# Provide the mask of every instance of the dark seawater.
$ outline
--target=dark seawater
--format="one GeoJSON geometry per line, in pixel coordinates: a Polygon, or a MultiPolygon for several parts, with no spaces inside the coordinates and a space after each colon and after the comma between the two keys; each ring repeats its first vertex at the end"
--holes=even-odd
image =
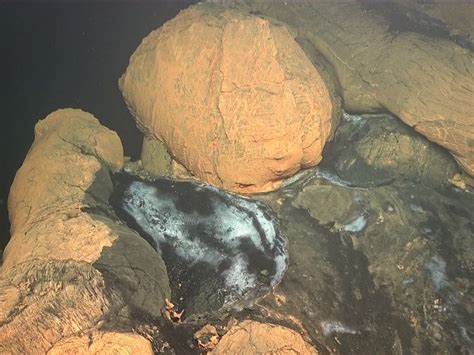
{"type": "Polygon", "coordinates": [[[93,114],[105,125],[118,133],[123,142],[126,155],[138,157],[141,147],[141,137],[123,101],[117,85],[118,78],[126,69],[129,58],[140,42],[147,34],[175,16],[179,11],[198,1],[195,0],[111,1],[0,1],[0,37],[2,80],[0,87],[1,122],[0,159],[0,251],[9,240],[9,227],[6,204],[9,189],[16,171],[20,166],[33,140],[35,123],[56,109],[69,107],[80,108],[93,114]]]}

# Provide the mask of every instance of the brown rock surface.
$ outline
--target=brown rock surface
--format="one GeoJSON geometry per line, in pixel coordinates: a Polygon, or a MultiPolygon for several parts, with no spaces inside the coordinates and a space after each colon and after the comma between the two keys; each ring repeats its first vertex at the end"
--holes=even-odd
{"type": "Polygon", "coordinates": [[[265,324],[254,321],[246,320],[230,329],[223,337],[215,349],[211,354],[302,354],[317,354],[316,350],[302,338],[300,334],[288,328],[272,324],[265,324]]]}
{"type": "Polygon", "coordinates": [[[108,198],[112,190],[110,172],[120,170],[123,164],[123,151],[119,136],[104,127],[90,114],[80,110],[66,109],[55,111],[35,126],[35,139],[22,166],[18,171],[10,191],[8,206],[11,225],[11,239],[5,250],[0,273],[0,353],[44,353],[60,340],[104,326],[111,328],[128,325],[131,309],[144,311],[154,316],[159,315],[163,301],[170,293],[164,264],[149,245],[133,231],[122,225],[118,225],[109,209],[108,198]]]}
{"type": "Polygon", "coordinates": [[[129,67],[119,82],[124,97],[139,126],[146,135],[154,137],[164,143],[175,160],[184,166],[196,177],[232,191],[257,192],[272,190],[278,187],[284,178],[292,175],[302,168],[316,165],[321,159],[321,152],[333,129],[334,101],[322,77],[285,27],[251,15],[244,15],[231,10],[223,11],[216,7],[209,9],[203,5],[188,9],[145,38],[131,58],[129,67]]]}
{"type": "Polygon", "coordinates": [[[141,157],[141,161],[144,169],[153,176],[155,177],[172,176],[172,160],[165,146],[160,141],[144,136],[142,147],[141,157]]]}
{"type": "Polygon", "coordinates": [[[451,35],[458,36],[462,35],[467,37],[471,40],[474,40],[474,2],[471,0],[459,0],[453,1],[439,0],[435,0],[416,2],[409,0],[395,0],[394,2],[402,5],[411,10],[419,12],[438,20],[446,25],[451,35]]]}
{"type": "Polygon", "coordinates": [[[468,276],[474,266],[474,240],[472,236],[472,222],[474,218],[474,193],[441,184],[453,163],[451,158],[421,137],[405,128],[402,123],[386,115],[345,117],[333,139],[326,147],[323,163],[300,174],[300,180],[274,192],[256,196],[270,205],[277,214],[284,234],[288,237],[289,265],[284,277],[271,294],[257,302],[258,311],[252,313],[264,315],[256,320],[287,325],[307,335],[321,352],[347,354],[425,353],[435,349],[437,353],[469,353],[473,340],[465,336],[465,330],[473,327],[463,321],[473,319],[474,293],[470,293],[474,280],[468,276]],[[393,137],[399,137],[399,148],[408,153],[399,158],[376,137],[386,136],[388,145],[394,146],[393,137]],[[460,271],[450,274],[446,265],[460,271]],[[339,164],[347,168],[341,177],[339,164]],[[360,151],[362,147],[369,149],[371,155],[360,151]],[[365,186],[364,178],[373,179],[365,186]],[[412,158],[420,164],[415,167],[412,158]],[[445,307],[439,311],[438,303],[445,307]]]}
{"type": "Polygon", "coordinates": [[[474,53],[468,47],[464,47],[449,38],[439,38],[437,23],[423,17],[423,28],[418,17],[407,17],[406,13],[394,0],[389,6],[376,1],[357,1],[331,2],[312,0],[291,1],[269,0],[224,0],[218,1],[243,11],[257,12],[286,23],[297,36],[298,41],[309,55],[315,54],[326,59],[341,88],[345,108],[349,111],[362,112],[378,112],[388,110],[430,140],[448,149],[465,171],[474,177],[474,53]]]}
{"type": "Polygon", "coordinates": [[[48,351],[47,355],[60,355],[101,354],[139,355],[152,355],[153,353],[150,342],[137,334],[129,333],[105,332],[98,332],[88,336],[72,337],[64,340],[56,344],[53,348],[48,351]]]}
{"type": "Polygon", "coordinates": [[[390,183],[396,180],[412,180],[431,186],[440,186],[445,184],[459,172],[457,164],[448,153],[408,127],[394,117],[388,114],[372,114],[352,116],[344,114],[334,139],[325,151],[325,160],[334,164],[337,175],[345,181],[351,181],[354,185],[359,187],[378,186],[390,183]]]}

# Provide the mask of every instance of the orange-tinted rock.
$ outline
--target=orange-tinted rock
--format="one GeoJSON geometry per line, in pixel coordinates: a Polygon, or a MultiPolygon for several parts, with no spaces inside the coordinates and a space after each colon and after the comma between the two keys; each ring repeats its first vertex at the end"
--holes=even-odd
{"type": "Polygon", "coordinates": [[[333,2],[308,0],[289,1],[273,0],[215,0],[223,5],[242,11],[255,12],[281,21],[297,34],[306,52],[313,57],[324,57],[337,80],[346,110],[352,112],[390,112],[430,140],[447,149],[467,174],[474,178],[474,52],[472,48],[472,8],[464,1],[457,1],[454,7],[451,2],[439,1],[414,5],[415,1],[395,0],[388,6],[382,1],[368,1],[350,0],[333,2]],[[447,36],[438,30],[444,26],[439,20],[423,17],[408,8],[411,7],[421,7],[429,14],[437,13],[436,17],[450,22],[453,33],[447,36]],[[459,37],[454,33],[469,35],[471,39],[459,37]]]}
{"type": "MultiPolygon", "coordinates": [[[[103,247],[111,245],[114,239],[106,225],[94,223],[88,215],[80,213],[82,207],[91,202],[92,194],[87,192],[103,168],[107,167],[112,171],[119,171],[123,164],[123,149],[120,139],[116,133],[100,125],[97,119],[90,114],[81,110],[65,109],[53,112],[45,119],[38,122],[35,127],[35,139],[21,167],[17,172],[9,194],[8,205],[9,217],[11,225],[11,239],[4,252],[2,270],[6,269],[31,259],[77,260],[91,262],[98,258],[103,247]],[[73,236],[80,236],[84,239],[79,245],[73,236]]],[[[107,201],[107,197],[112,188],[111,184],[100,194],[93,197],[107,201]]]]}
{"type": "MultiPolygon", "coordinates": [[[[11,226],[11,238],[5,250],[0,271],[0,354],[46,353],[55,344],[76,335],[85,333],[98,326],[113,329],[119,317],[122,329],[130,320],[132,309],[158,317],[165,298],[171,296],[164,262],[144,239],[124,225],[116,223],[117,219],[110,211],[108,199],[113,187],[110,174],[121,169],[123,164],[123,148],[116,133],[100,125],[99,121],[86,111],[66,109],[54,112],[35,126],[35,139],[11,186],[8,203],[11,226]]],[[[74,349],[66,351],[66,345],[61,347],[61,353],[81,353],[74,349]]],[[[119,342],[117,348],[124,349],[129,347],[119,342]]]]}
{"type": "Polygon", "coordinates": [[[241,192],[257,192],[273,190],[281,184],[281,180],[292,175],[302,168],[316,165],[321,159],[321,152],[333,129],[333,102],[330,92],[321,76],[286,28],[258,17],[201,6],[196,6],[185,11],[145,38],[131,58],[129,67],[119,82],[124,97],[139,126],[146,135],[154,137],[164,143],[174,159],[196,177],[229,190],[241,192]]]}
{"type": "Polygon", "coordinates": [[[149,341],[137,334],[131,333],[105,332],[96,332],[95,334],[72,337],[55,344],[53,348],[48,351],[47,355],[69,355],[92,354],[109,354],[132,355],[152,355],[153,353],[151,345],[149,341]]]}
{"type": "Polygon", "coordinates": [[[267,324],[246,320],[230,329],[223,337],[215,349],[211,354],[287,354],[314,355],[318,353],[311,345],[304,341],[303,337],[295,331],[285,327],[272,324],[267,324]]]}

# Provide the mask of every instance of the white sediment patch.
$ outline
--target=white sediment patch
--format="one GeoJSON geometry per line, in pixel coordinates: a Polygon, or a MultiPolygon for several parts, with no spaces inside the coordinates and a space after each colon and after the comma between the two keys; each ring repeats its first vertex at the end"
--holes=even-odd
{"type": "MultiPolygon", "coordinates": [[[[285,252],[281,252],[281,253],[275,255],[274,262],[275,260],[276,267],[276,271],[274,276],[272,280],[271,281],[271,286],[275,286],[283,277],[283,276],[287,269],[288,260],[288,256],[285,252]]],[[[281,249],[285,248],[286,250],[286,245],[284,245],[281,249]]]]}
{"type": "MultiPolygon", "coordinates": [[[[279,232],[275,218],[269,213],[269,209],[261,203],[227,193],[209,185],[201,184],[192,184],[194,189],[205,196],[205,212],[200,211],[199,207],[186,209],[180,208],[180,204],[192,190],[188,189],[180,191],[180,184],[190,184],[192,183],[175,183],[174,192],[169,189],[161,189],[159,185],[139,180],[131,180],[120,195],[121,209],[149,236],[156,242],[158,251],[165,244],[171,247],[178,256],[183,259],[191,266],[201,262],[210,265],[223,278],[225,286],[226,303],[234,302],[257,286],[259,278],[258,273],[266,274],[272,269],[267,282],[269,287],[276,285],[282,278],[287,268],[286,240],[279,232]]],[[[170,184],[170,180],[164,183],[170,184]]]]}
{"type": "Polygon", "coordinates": [[[342,179],[338,176],[327,171],[325,171],[319,168],[315,168],[315,175],[320,178],[321,178],[330,182],[334,185],[343,187],[352,188],[350,185],[350,182],[346,181],[342,179]]]}
{"type": "MultiPolygon", "coordinates": [[[[248,262],[243,255],[239,255],[234,257],[230,268],[226,270],[223,274],[225,279],[226,286],[232,289],[236,289],[238,293],[242,292],[244,290],[248,290],[256,286],[256,276],[252,274],[248,274],[247,270],[248,266],[248,262]]],[[[232,296],[231,299],[233,301],[232,296]]]]}
{"type": "Polygon", "coordinates": [[[182,258],[191,263],[202,261],[216,266],[221,262],[223,258],[221,254],[211,249],[198,238],[192,239],[184,237],[187,233],[185,228],[190,221],[190,216],[176,209],[174,201],[169,198],[159,198],[156,193],[156,189],[152,186],[140,181],[135,181],[130,184],[123,201],[123,209],[130,214],[141,228],[148,234],[154,238],[157,243],[166,243],[172,245],[177,254],[182,258]]]}
{"type": "Polygon", "coordinates": [[[347,224],[342,227],[342,230],[350,232],[359,232],[363,230],[367,224],[368,220],[366,214],[362,214],[347,224]]]}
{"type": "Polygon", "coordinates": [[[339,321],[322,321],[321,324],[322,331],[324,336],[328,336],[332,335],[336,333],[343,334],[343,333],[348,334],[359,334],[359,331],[356,330],[343,324],[339,321]]]}
{"type": "Polygon", "coordinates": [[[410,204],[410,209],[415,212],[420,213],[426,213],[426,211],[420,206],[414,204],[410,204]]]}
{"type": "Polygon", "coordinates": [[[445,260],[439,256],[435,254],[431,259],[426,265],[426,267],[430,275],[434,288],[438,292],[445,288],[449,285],[446,274],[446,267],[447,265],[445,260]]]}
{"type": "Polygon", "coordinates": [[[343,187],[348,189],[359,190],[368,190],[368,188],[366,187],[360,187],[352,185],[352,183],[343,179],[342,179],[337,175],[328,171],[322,169],[318,167],[316,167],[312,169],[314,172],[314,176],[317,178],[325,180],[331,184],[337,186],[343,187]]]}
{"type": "Polygon", "coordinates": [[[345,112],[343,112],[343,116],[342,114],[343,119],[353,124],[358,125],[362,125],[366,122],[366,118],[360,115],[352,115],[345,112]]]}

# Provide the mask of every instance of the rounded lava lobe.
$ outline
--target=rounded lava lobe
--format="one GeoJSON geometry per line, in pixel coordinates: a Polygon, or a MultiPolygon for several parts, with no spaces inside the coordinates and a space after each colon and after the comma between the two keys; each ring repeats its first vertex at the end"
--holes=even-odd
{"type": "Polygon", "coordinates": [[[210,312],[229,306],[236,302],[262,295],[281,280],[286,269],[287,260],[286,239],[280,234],[277,222],[270,209],[265,204],[228,193],[208,185],[160,179],[154,182],[146,182],[130,175],[121,173],[114,176],[115,188],[110,200],[118,215],[141,234],[160,253],[166,264],[171,284],[173,301],[178,307],[185,308],[188,315],[210,312]]]}
{"type": "MultiPolygon", "coordinates": [[[[292,175],[302,168],[314,165],[321,160],[322,150],[333,129],[333,97],[320,73],[286,28],[261,18],[231,10],[211,9],[200,5],[188,9],[166,24],[146,37],[131,58],[128,68],[119,81],[120,89],[139,127],[149,136],[157,137],[180,165],[193,175],[212,184],[237,192],[249,193],[270,191],[279,187],[283,179],[292,175]]],[[[174,176],[179,176],[177,165],[172,168],[174,176]]]]}

